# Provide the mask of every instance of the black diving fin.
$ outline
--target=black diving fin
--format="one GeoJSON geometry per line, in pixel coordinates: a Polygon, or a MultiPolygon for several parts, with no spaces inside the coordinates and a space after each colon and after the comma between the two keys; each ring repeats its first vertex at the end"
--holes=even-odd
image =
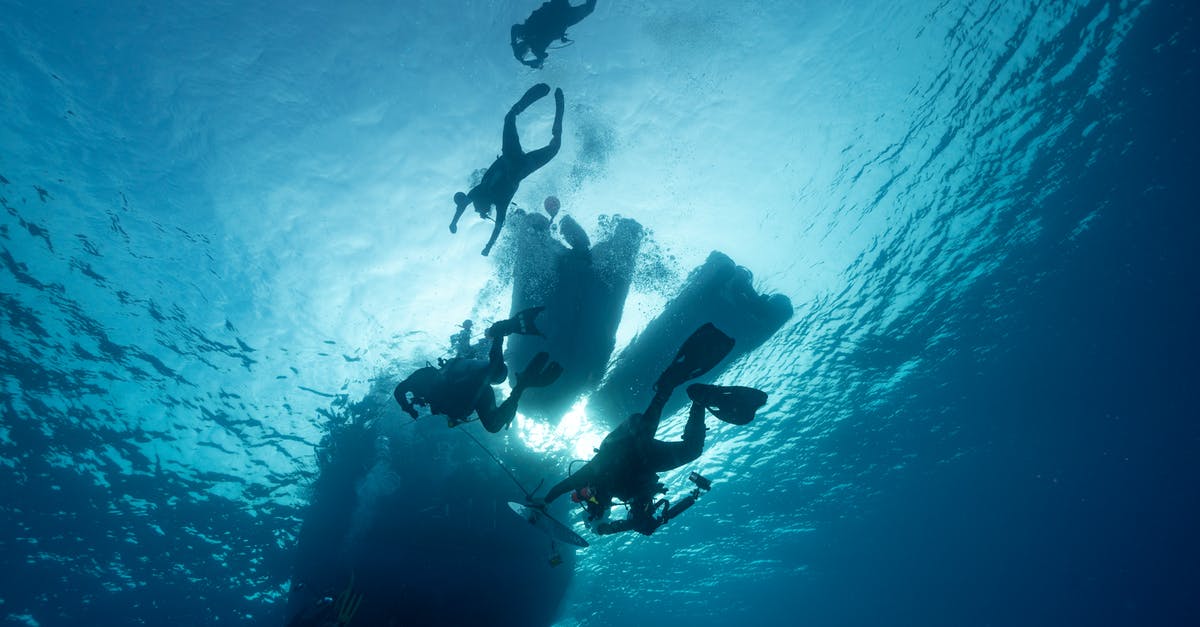
{"type": "Polygon", "coordinates": [[[487,331],[485,335],[493,338],[513,334],[545,336],[535,325],[536,318],[546,307],[538,306],[519,311],[511,318],[494,323],[487,331]]]}
{"type": "Polygon", "coordinates": [[[735,343],[733,339],[718,329],[711,323],[706,323],[694,332],[681,346],[670,365],[663,371],[654,387],[659,390],[671,389],[687,381],[703,375],[723,360],[731,351],[735,343]]]}
{"type": "Polygon", "coordinates": [[[702,384],[694,384],[687,387],[687,394],[693,401],[704,406],[715,416],[722,421],[736,425],[747,425],[754,417],[758,409],[765,405],[767,398],[766,393],[755,388],[739,386],[722,386],[702,384]]]}
{"type": "Polygon", "coordinates": [[[559,363],[549,361],[549,355],[545,352],[538,352],[530,361],[522,372],[517,376],[517,385],[526,388],[546,387],[552,384],[561,376],[563,369],[559,363]]]}

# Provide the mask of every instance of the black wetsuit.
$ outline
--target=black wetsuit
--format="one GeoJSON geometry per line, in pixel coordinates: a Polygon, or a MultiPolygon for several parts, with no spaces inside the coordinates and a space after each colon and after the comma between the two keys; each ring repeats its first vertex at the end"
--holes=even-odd
{"type": "Polygon", "coordinates": [[[614,498],[630,503],[629,519],[596,527],[598,533],[612,533],[632,529],[649,536],[663,521],[654,517],[657,507],[654,497],[663,490],[656,473],[671,470],[697,459],[702,452],[705,438],[705,407],[697,403],[692,404],[682,438],[676,442],[665,442],[654,438],[661,419],[662,410],[672,390],[659,390],[644,413],[632,415],[607,436],[592,459],[571,475],[550,489],[544,498],[547,504],[569,491],[587,487],[595,491],[595,502],[589,508],[594,517],[608,510],[614,498]]]}
{"type": "Polygon", "coordinates": [[[567,29],[579,22],[592,13],[595,8],[596,0],[587,0],[583,5],[572,6],[568,0],[549,0],[534,11],[524,23],[512,25],[510,36],[510,42],[514,55],[519,62],[533,68],[541,68],[548,55],[546,50],[550,44],[557,40],[565,39],[567,29]],[[532,52],[535,58],[531,61],[525,58],[526,52],[532,52]]]}
{"type": "Polygon", "coordinates": [[[447,416],[453,424],[464,421],[475,412],[488,432],[497,432],[514,418],[519,393],[515,390],[500,406],[496,405],[491,385],[499,384],[507,378],[508,370],[503,359],[503,336],[496,336],[492,341],[487,360],[455,357],[445,362],[439,367],[427,366],[413,373],[395,388],[394,396],[402,409],[415,419],[418,414],[413,405],[427,405],[432,413],[447,416]],[[413,400],[407,399],[410,392],[413,400]]]}
{"type": "Polygon", "coordinates": [[[562,122],[564,105],[561,90],[555,91],[556,109],[551,142],[544,147],[527,153],[522,148],[515,123],[516,117],[530,105],[549,93],[549,87],[540,83],[529,89],[519,102],[514,105],[506,115],[504,122],[501,154],[486,171],[481,182],[464,195],[456,195],[456,211],[450,225],[451,232],[457,232],[457,223],[468,204],[473,204],[477,213],[485,217],[491,213],[493,208],[495,225],[489,240],[481,252],[487,256],[498,237],[504,223],[508,207],[522,180],[547,163],[556,155],[561,146],[562,122]]]}

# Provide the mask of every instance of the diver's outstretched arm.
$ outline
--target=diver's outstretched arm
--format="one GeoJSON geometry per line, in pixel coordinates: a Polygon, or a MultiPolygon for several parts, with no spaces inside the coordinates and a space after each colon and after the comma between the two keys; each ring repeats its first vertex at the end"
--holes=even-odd
{"type": "Polygon", "coordinates": [[[590,462],[584,464],[581,468],[561,481],[550,489],[546,494],[543,501],[547,504],[551,503],[564,494],[573,490],[588,486],[593,484],[596,477],[596,470],[592,463],[590,462]]]}

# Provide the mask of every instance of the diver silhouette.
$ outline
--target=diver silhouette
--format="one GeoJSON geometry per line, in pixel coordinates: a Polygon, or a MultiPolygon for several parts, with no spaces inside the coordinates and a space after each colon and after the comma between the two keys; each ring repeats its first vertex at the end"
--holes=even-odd
{"type": "Polygon", "coordinates": [[[515,58],[523,64],[539,70],[548,56],[546,50],[556,39],[567,43],[566,30],[579,22],[592,13],[596,4],[596,0],[587,0],[584,5],[572,6],[568,0],[549,0],[534,11],[524,23],[513,25],[510,32],[510,42],[515,58]],[[525,57],[530,51],[534,56],[533,60],[525,57]]]}
{"type": "Polygon", "coordinates": [[[450,427],[466,422],[474,412],[486,430],[495,434],[509,424],[514,417],[519,399],[525,388],[549,386],[562,374],[562,368],[557,362],[550,362],[546,352],[537,353],[518,376],[509,397],[497,407],[491,386],[503,382],[509,373],[503,359],[503,342],[505,337],[512,334],[541,334],[534,324],[536,316],[545,308],[536,307],[519,312],[512,318],[495,323],[485,333],[492,341],[487,360],[455,357],[443,362],[438,367],[428,366],[417,370],[396,386],[393,394],[400,407],[414,419],[419,418],[415,405],[427,405],[432,413],[446,416],[450,427]]]}
{"type": "MultiPolygon", "coordinates": [[[[473,321],[467,318],[460,326],[460,330],[451,336],[450,343],[451,350],[455,358],[482,359],[489,351],[486,341],[472,342],[473,321]]],[[[440,363],[445,363],[439,358],[440,363]]]]}
{"type": "Polygon", "coordinates": [[[551,89],[544,82],[530,88],[505,116],[501,154],[486,171],[481,182],[465,194],[460,191],[454,195],[456,210],[449,227],[451,233],[457,233],[457,224],[469,203],[473,205],[477,214],[486,219],[495,208],[495,224],[491,236],[480,254],[487,256],[495,243],[503,226],[509,205],[522,180],[547,163],[556,155],[561,145],[564,98],[561,88],[554,91],[556,108],[550,144],[527,153],[522,149],[515,123],[516,117],[533,103],[547,95],[551,89]]]}
{"type": "Polygon", "coordinates": [[[595,532],[602,535],[633,530],[648,535],[693,504],[700,488],[707,490],[710,482],[696,474],[691,479],[699,486],[696,492],[672,506],[666,499],[654,499],[665,490],[657,475],[698,459],[704,447],[706,409],[728,424],[743,425],[749,423],[768,397],[761,391],[750,387],[692,384],[686,389],[692,403],[681,441],[667,442],[655,439],[663,408],[676,387],[707,372],[721,361],[732,349],[734,341],[710,323],[703,326],[686,340],[673,362],[662,374],[655,385],[655,395],[644,412],[632,415],[607,435],[593,457],[575,472],[551,488],[542,499],[530,498],[533,506],[542,507],[573,490],[572,500],[585,507],[595,532]],[[611,522],[603,521],[612,507],[614,497],[630,506],[627,519],[611,522]]]}

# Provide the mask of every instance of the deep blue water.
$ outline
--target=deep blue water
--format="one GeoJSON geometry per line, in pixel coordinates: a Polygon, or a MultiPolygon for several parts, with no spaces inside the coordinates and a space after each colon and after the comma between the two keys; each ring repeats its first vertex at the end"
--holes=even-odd
{"type": "MultiPolygon", "coordinates": [[[[522,186],[515,202],[533,208],[552,192],[586,229],[600,230],[604,214],[636,218],[650,232],[617,341],[625,346],[661,308],[685,274],[716,247],[753,270],[759,287],[791,297],[797,313],[782,331],[724,377],[768,390],[772,401],[747,429],[714,428],[698,466],[719,485],[682,519],[651,538],[600,539],[553,574],[566,593],[537,595],[562,625],[935,625],[1194,624],[1199,620],[1200,428],[1189,402],[1198,381],[1199,227],[1191,185],[1197,174],[1198,11],[1190,2],[656,3],[603,1],[538,73],[517,65],[506,48],[508,28],[537,2],[200,3],[106,4],[0,1],[0,408],[0,618],[13,625],[283,624],[295,581],[305,520],[340,520],[337,534],[314,543],[336,556],[376,553],[394,574],[365,583],[378,607],[389,585],[480,601],[479,582],[455,580],[461,546],[427,546],[429,563],[387,553],[368,531],[391,514],[451,531],[481,519],[459,496],[486,475],[499,500],[514,498],[506,479],[463,438],[429,418],[411,425],[379,391],[439,354],[462,318],[497,319],[507,311],[511,260],[478,256],[491,224],[469,219],[449,236],[450,196],[496,153],[503,112],[534,81],[562,87],[568,99],[563,151],[522,186]],[[369,462],[332,501],[313,501],[331,441],[369,462]]],[[[565,465],[609,417],[589,416],[575,432],[543,434],[530,422],[486,441],[526,476],[565,465]]],[[[474,550],[474,559],[536,576],[516,535],[474,550]]],[[[531,147],[548,135],[550,108],[539,102],[521,120],[531,147]]],[[[518,610],[493,600],[498,625],[518,610]]]]}

